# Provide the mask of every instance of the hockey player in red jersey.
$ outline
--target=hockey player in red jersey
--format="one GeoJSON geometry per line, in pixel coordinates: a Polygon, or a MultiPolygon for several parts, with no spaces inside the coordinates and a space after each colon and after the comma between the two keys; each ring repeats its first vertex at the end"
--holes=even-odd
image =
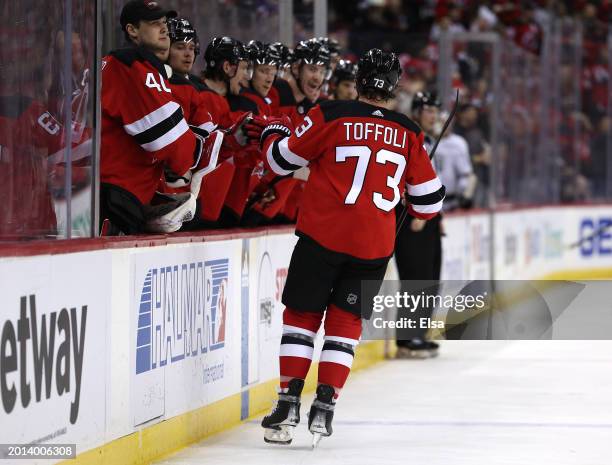
{"type": "Polygon", "coordinates": [[[286,102],[294,101],[293,93],[290,81],[295,82],[291,74],[290,69],[293,62],[293,50],[280,42],[276,42],[268,45],[277,54],[281,56],[280,63],[276,78],[268,94],[271,101],[272,114],[278,116],[281,101],[286,102]]]}
{"type": "MultiPolygon", "coordinates": [[[[219,222],[222,227],[234,227],[240,225],[249,195],[252,189],[252,172],[261,159],[261,153],[254,144],[236,151],[232,161],[236,167],[219,222]]],[[[225,96],[229,104],[232,118],[248,112],[252,115],[259,115],[259,106],[244,94],[244,90],[249,86],[249,80],[252,75],[251,56],[247,49],[239,42],[239,48],[241,53],[236,75],[230,79],[229,88],[230,92],[225,96]]]]}
{"type": "Polygon", "coordinates": [[[253,40],[248,43],[247,47],[250,57],[253,69],[252,76],[248,87],[243,90],[243,95],[258,105],[259,115],[264,117],[268,117],[272,116],[272,112],[271,101],[268,95],[272,87],[281,62],[281,57],[277,49],[264,44],[262,42],[253,40]]]}
{"type": "Polygon", "coordinates": [[[303,166],[309,165],[310,174],[302,200],[296,230],[299,239],[293,252],[282,299],[286,306],[283,316],[283,333],[280,349],[280,391],[277,406],[262,422],[266,442],[291,443],[293,429],[299,421],[300,396],[313,354],[314,338],[325,316],[325,337],[319,362],[317,394],[310,410],[308,425],[315,446],[321,436],[330,436],[335,402],[349,374],[356,346],[361,336],[361,318],[371,317],[373,298],[378,289],[361,289],[363,280],[382,282],[394,246],[395,224],[395,208],[406,191],[408,209],[414,216],[426,219],[434,217],[441,209],[445,191],[435,173],[423,144],[423,135],[419,127],[407,117],[391,110],[394,90],[402,73],[396,54],[371,49],[360,59],[357,77],[358,101],[325,101],[308,112],[302,125],[293,130],[287,118],[274,120],[262,132],[260,138],[268,167],[280,175],[285,175],[303,166]]]}
{"type": "Polygon", "coordinates": [[[169,34],[171,41],[168,63],[172,69],[172,75],[169,80],[173,96],[182,107],[185,119],[191,125],[197,126],[206,131],[211,132],[217,128],[198,88],[198,83],[194,82],[191,73],[192,67],[200,51],[200,45],[196,31],[188,20],[180,18],[168,19],[169,34]]]}
{"type": "Polygon", "coordinates": [[[101,221],[108,219],[117,233],[133,234],[145,231],[147,224],[146,208],[153,199],[165,166],[188,181],[195,172],[202,173],[216,163],[217,137],[207,139],[208,134],[188,125],[184,118],[181,106],[173,97],[168,81],[167,69],[164,64],[168,57],[170,46],[166,18],[176,17],[176,12],[163,9],[158,2],[147,0],[131,0],[123,7],[120,19],[122,30],[133,47],[113,51],[104,58],[102,70],[102,132],[100,174],[100,201],[101,221]]]}
{"type": "MultiPolygon", "coordinates": [[[[200,89],[203,103],[211,115],[213,120],[219,127],[224,128],[230,127],[245,114],[245,111],[233,111],[228,98],[232,93],[232,87],[237,87],[235,82],[233,86],[231,81],[246,65],[246,53],[241,43],[230,37],[215,37],[208,45],[204,54],[206,64],[200,89]]],[[[220,164],[218,168],[208,176],[202,188],[200,199],[198,203],[198,215],[191,227],[214,227],[218,224],[227,195],[229,191],[236,168],[236,160],[240,161],[240,153],[235,153],[235,159],[227,160],[220,164]]],[[[240,86],[238,82],[238,93],[240,86]]]]}
{"type": "Polygon", "coordinates": [[[321,100],[321,91],[326,79],[330,76],[331,70],[330,66],[331,56],[328,48],[316,40],[311,40],[299,42],[294,50],[291,71],[294,81],[289,81],[292,91],[289,95],[281,94],[279,104],[279,114],[288,116],[296,127],[300,125],[307,112],[321,100]]]}

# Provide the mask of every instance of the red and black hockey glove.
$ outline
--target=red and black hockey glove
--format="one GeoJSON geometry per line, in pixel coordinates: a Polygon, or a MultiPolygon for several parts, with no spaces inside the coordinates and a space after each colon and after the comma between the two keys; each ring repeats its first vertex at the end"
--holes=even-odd
{"type": "Polygon", "coordinates": [[[267,120],[267,124],[261,133],[260,138],[260,147],[263,148],[265,144],[266,139],[274,135],[279,135],[284,138],[285,137],[290,137],[292,134],[294,129],[293,124],[288,116],[283,116],[276,118],[271,118],[267,120]]]}
{"type": "Polygon", "coordinates": [[[258,144],[260,140],[261,134],[265,127],[268,125],[269,119],[264,116],[255,115],[244,127],[249,143],[258,144]]]}

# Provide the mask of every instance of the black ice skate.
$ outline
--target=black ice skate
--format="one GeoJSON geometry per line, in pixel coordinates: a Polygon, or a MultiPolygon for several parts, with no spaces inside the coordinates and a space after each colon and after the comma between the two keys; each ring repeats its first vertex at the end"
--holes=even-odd
{"type": "Polygon", "coordinates": [[[312,447],[315,448],[322,437],[330,436],[333,432],[331,423],[332,422],[335,404],[333,399],[335,391],[332,386],[322,384],[317,387],[316,396],[310,410],[308,424],[309,430],[313,435],[312,447]]]}
{"type": "Polygon", "coordinates": [[[424,359],[437,357],[439,353],[439,344],[432,341],[420,339],[413,339],[397,349],[396,355],[396,359],[424,359]]]}
{"type": "Polygon", "coordinates": [[[264,436],[264,441],[269,443],[289,445],[292,441],[294,428],[300,422],[300,398],[302,390],[304,386],[304,380],[295,378],[288,382],[288,391],[285,393],[279,393],[279,397],[276,405],[272,413],[264,418],[261,425],[265,429],[264,436]]]}

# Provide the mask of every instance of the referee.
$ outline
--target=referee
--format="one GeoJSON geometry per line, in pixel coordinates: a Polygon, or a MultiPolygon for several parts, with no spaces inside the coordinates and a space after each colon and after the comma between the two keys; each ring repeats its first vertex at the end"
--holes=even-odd
{"type": "MultiPolygon", "coordinates": [[[[427,295],[437,295],[442,259],[442,250],[441,237],[443,232],[441,214],[428,221],[408,216],[397,233],[395,247],[395,258],[402,287],[402,292],[423,292],[427,295]],[[404,281],[434,281],[437,283],[424,289],[417,283],[404,281]]],[[[475,178],[470,160],[468,147],[465,139],[456,134],[450,134],[450,129],[439,143],[433,161],[437,174],[448,192],[444,204],[444,211],[449,211],[459,207],[469,209],[475,186],[475,178]]],[[[426,92],[419,92],[414,97],[411,108],[412,119],[420,125],[425,135],[425,148],[430,152],[441,129],[440,103],[436,96],[426,92]]],[[[427,329],[416,328],[397,330],[396,335],[397,352],[395,358],[428,358],[437,356],[439,347],[437,343],[427,339],[427,329]]],[[[430,318],[434,308],[414,308],[412,313],[407,309],[398,309],[398,317],[430,318]]],[[[395,211],[398,224],[405,207],[399,204],[395,211]]]]}

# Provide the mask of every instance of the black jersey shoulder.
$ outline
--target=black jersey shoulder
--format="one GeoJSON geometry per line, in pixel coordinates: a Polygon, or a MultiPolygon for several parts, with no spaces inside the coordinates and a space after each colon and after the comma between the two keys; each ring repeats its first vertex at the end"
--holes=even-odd
{"type": "Polygon", "coordinates": [[[189,86],[197,90],[199,90],[195,83],[190,80],[192,79],[189,79],[184,76],[177,74],[173,74],[169,81],[172,85],[181,86],[189,86]]]}
{"type": "Polygon", "coordinates": [[[297,104],[296,100],[295,100],[292,89],[287,81],[281,78],[276,78],[273,84],[277,91],[279,96],[279,106],[292,106],[297,104]]]}
{"type": "Polygon", "coordinates": [[[206,86],[204,82],[200,77],[193,74],[189,74],[189,79],[192,84],[199,90],[203,90],[206,86]]]}
{"type": "Polygon", "coordinates": [[[249,111],[255,114],[259,114],[259,109],[256,103],[243,95],[229,95],[226,97],[229,104],[231,111],[249,111]]]}
{"type": "Polygon", "coordinates": [[[164,64],[150,51],[142,47],[128,47],[130,48],[119,49],[111,51],[109,55],[114,57],[125,65],[129,67],[135,62],[148,62],[157,69],[164,78],[168,79],[164,64]]]}
{"type": "Polygon", "coordinates": [[[243,88],[241,91],[241,95],[254,97],[265,101],[265,97],[264,97],[251,87],[247,87],[249,88],[243,88]]]}
{"type": "Polygon", "coordinates": [[[394,122],[419,135],[422,129],[416,123],[406,116],[400,113],[355,100],[327,100],[320,103],[320,107],[325,121],[328,122],[337,119],[343,118],[356,117],[385,120],[394,122]]]}
{"type": "Polygon", "coordinates": [[[20,116],[30,107],[33,102],[31,98],[19,95],[13,96],[4,96],[0,97],[0,117],[11,119],[16,119],[20,116]]]}

